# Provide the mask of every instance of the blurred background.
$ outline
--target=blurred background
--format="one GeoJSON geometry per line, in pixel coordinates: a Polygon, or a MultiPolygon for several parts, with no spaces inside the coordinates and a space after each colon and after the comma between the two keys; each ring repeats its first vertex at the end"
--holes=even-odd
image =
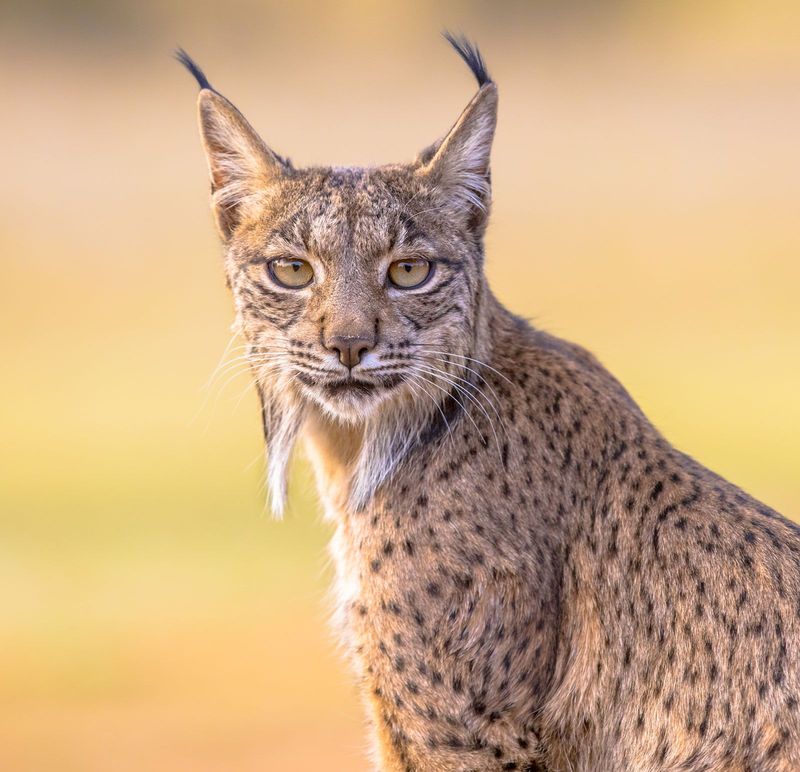
{"type": "Polygon", "coordinates": [[[205,388],[229,340],[232,315],[207,199],[207,176],[195,125],[195,84],[169,56],[175,45],[184,45],[275,148],[300,163],[373,164],[408,159],[447,129],[476,88],[466,68],[437,36],[444,26],[477,38],[502,92],[493,168],[496,205],[488,236],[488,269],[496,292],[513,310],[592,349],[623,382],[670,441],[792,518],[800,516],[800,9],[796,0],[634,2],[307,2],[144,0],[5,0],[0,11],[0,271],[0,427],[0,768],[5,772],[367,770],[358,700],[327,626],[327,537],[303,460],[296,463],[287,520],[274,523],[265,507],[258,414],[247,376],[225,371],[205,388]]]}

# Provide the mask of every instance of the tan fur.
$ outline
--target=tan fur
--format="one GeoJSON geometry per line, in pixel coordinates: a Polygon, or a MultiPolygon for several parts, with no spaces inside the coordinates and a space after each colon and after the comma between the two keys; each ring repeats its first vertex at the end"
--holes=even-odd
{"type": "Polygon", "coordinates": [[[795,526],[670,446],[611,375],[587,351],[535,329],[507,312],[490,293],[483,270],[483,237],[489,210],[489,156],[498,94],[473,52],[462,50],[482,85],[450,133],[407,164],[368,169],[295,169],[267,147],[230,103],[207,87],[200,94],[201,128],[209,158],[216,216],[226,248],[226,270],[262,404],[274,508],[284,506],[286,464],[295,441],[304,437],[327,515],[335,523],[337,622],[374,723],[378,768],[385,770],[603,770],[730,770],[775,772],[800,768],[800,537],[795,526]],[[430,282],[416,290],[394,290],[385,279],[392,260],[426,258],[435,266],[430,282]],[[281,255],[307,260],[314,270],[313,284],[299,291],[276,286],[265,265],[281,255]],[[342,335],[368,339],[369,349],[351,372],[342,364],[331,341],[342,335]]]}

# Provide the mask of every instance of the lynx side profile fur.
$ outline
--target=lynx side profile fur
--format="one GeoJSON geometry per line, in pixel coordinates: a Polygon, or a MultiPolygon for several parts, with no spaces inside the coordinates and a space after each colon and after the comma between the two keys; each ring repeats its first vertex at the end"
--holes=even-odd
{"type": "Polygon", "coordinates": [[[448,38],[475,75],[480,88],[449,132],[410,163],[370,168],[297,168],[269,148],[183,51],[178,56],[199,81],[200,131],[209,163],[215,219],[226,248],[225,267],[262,408],[272,506],[282,512],[289,452],[302,436],[313,464],[326,513],[333,524],[338,619],[373,725],[379,770],[513,770],[753,770],[800,770],[800,533],[794,525],[669,445],[614,378],[586,350],[545,333],[509,313],[490,292],[485,275],[483,240],[490,200],[490,154],[499,96],[477,49],[463,39],[448,38]]]}

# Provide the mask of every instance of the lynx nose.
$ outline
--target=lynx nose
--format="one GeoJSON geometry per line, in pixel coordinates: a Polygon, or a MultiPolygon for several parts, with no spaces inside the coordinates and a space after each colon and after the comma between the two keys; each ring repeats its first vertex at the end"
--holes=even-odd
{"type": "Polygon", "coordinates": [[[333,336],[326,345],[328,349],[337,353],[340,361],[344,365],[350,370],[361,361],[362,356],[374,347],[374,342],[372,338],[364,336],[333,336]]]}

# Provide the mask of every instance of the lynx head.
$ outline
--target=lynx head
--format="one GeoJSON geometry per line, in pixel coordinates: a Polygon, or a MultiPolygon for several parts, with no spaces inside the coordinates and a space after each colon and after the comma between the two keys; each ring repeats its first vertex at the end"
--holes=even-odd
{"type": "Polygon", "coordinates": [[[364,468],[354,497],[362,504],[445,402],[473,384],[469,363],[475,354],[485,302],[482,240],[490,202],[490,151],[496,122],[497,92],[476,46],[448,35],[448,39],[476,76],[480,88],[448,133],[409,162],[373,168],[296,168],[263,141],[232,103],[215,90],[195,63],[181,50],[177,56],[196,78],[201,88],[198,101],[201,135],[210,171],[213,211],[226,251],[226,273],[235,298],[238,330],[243,335],[261,399],[273,508],[280,513],[285,495],[285,467],[297,433],[311,410],[329,421],[364,427],[364,468]]]}

